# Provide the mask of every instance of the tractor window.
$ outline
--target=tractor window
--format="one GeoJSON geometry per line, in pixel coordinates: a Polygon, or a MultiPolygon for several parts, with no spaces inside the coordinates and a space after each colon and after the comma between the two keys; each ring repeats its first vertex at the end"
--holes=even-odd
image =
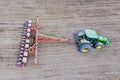
{"type": "Polygon", "coordinates": [[[78,39],[84,39],[84,36],[82,35],[78,37],[80,38],[78,39]]]}
{"type": "Polygon", "coordinates": [[[84,32],[80,32],[78,35],[79,40],[80,39],[84,39],[84,32]]]}

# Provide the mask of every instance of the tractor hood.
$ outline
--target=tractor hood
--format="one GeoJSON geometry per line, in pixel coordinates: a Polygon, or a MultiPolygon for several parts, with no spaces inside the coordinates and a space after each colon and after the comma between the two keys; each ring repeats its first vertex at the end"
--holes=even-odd
{"type": "Polygon", "coordinates": [[[110,43],[109,42],[107,38],[103,36],[99,36],[98,41],[99,42],[101,42],[106,45],[110,43]]]}

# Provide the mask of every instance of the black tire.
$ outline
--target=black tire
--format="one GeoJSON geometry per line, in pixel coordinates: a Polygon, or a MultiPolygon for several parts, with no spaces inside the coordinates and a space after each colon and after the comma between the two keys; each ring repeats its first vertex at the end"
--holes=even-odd
{"type": "Polygon", "coordinates": [[[80,52],[85,53],[87,53],[91,51],[91,47],[89,43],[82,43],[82,44],[79,48],[80,52]]]}
{"type": "Polygon", "coordinates": [[[34,44],[34,40],[36,40],[32,37],[28,38],[30,39],[30,46],[33,46],[34,44]]]}
{"type": "Polygon", "coordinates": [[[34,30],[35,31],[31,31],[30,34],[30,39],[29,37],[30,41],[30,46],[33,46],[35,41],[36,31],[34,30]]]}
{"type": "Polygon", "coordinates": [[[94,46],[94,48],[100,49],[104,48],[105,45],[103,43],[99,42],[97,42],[94,46]]]}
{"type": "Polygon", "coordinates": [[[35,37],[36,35],[36,31],[34,30],[35,31],[31,31],[30,35],[32,36],[30,37],[35,37]]]}

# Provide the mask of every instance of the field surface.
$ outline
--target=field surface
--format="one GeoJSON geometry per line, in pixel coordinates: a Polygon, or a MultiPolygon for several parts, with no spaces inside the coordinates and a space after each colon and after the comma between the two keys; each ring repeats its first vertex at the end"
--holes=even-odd
{"type": "Polygon", "coordinates": [[[120,0],[0,0],[0,80],[120,80],[120,0]],[[110,43],[107,47],[101,50],[97,50],[93,49],[91,52],[86,54],[80,53],[75,45],[75,43],[40,43],[40,46],[38,50],[38,68],[34,68],[33,61],[34,57],[30,56],[27,66],[22,68],[16,66],[17,57],[19,52],[19,47],[21,39],[21,37],[23,29],[23,25],[24,21],[30,19],[34,21],[35,21],[37,15],[38,17],[39,15],[39,31],[40,33],[60,38],[64,38],[71,37],[73,40],[73,34],[75,30],[82,29],[87,29],[91,28],[96,30],[97,31],[99,35],[104,35],[109,39],[110,43]]]}

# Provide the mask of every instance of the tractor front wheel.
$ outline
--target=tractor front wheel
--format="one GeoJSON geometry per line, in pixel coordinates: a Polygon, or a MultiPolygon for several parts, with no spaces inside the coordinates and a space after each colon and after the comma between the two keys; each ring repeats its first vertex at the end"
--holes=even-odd
{"type": "Polygon", "coordinates": [[[100,42],[97,42],[94,46],[95,48],[100,49],[104,48],[104,44],[100,42]]]}

